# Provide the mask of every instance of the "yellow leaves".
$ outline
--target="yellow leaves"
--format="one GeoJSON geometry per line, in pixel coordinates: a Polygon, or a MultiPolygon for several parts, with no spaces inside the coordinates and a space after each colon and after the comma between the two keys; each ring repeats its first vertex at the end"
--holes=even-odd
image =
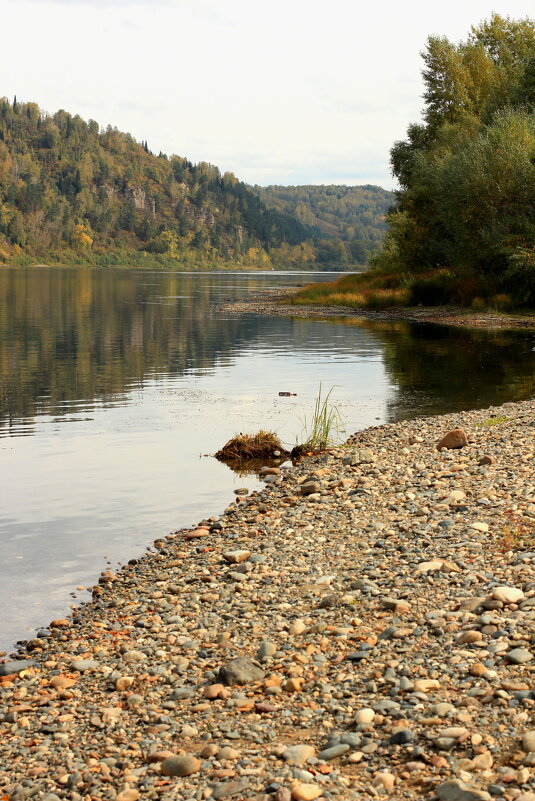
{"type": "Polygon", "coordinates": [[[285,242],[278,247],[270,250],[274,263],[300,265],[306,264],[315,260],[315,249],[311,242],[305,242],[292,246],[285,242]]]}
{"type": "Polygon", "coordinates": [[[245,255],[244,263],[254,266],[265,268],[271,266],[271,259],[264,249],[260,247],[249,247],[245,255]]]}
{"type": "Polygon", "coordinates": [[[73,239],[75,244],[80,247],[85,249],[91,247],[93,244],[93,238],[90,236],[91,230],[89,226],[82,224],[76,224],[73,239]]]}
{"type": "Polygon", "coordinates": [[[166,229],[160,235],[160,239],[166,248],[166,254],[172,258],[178,258],[178,238],[176,234],[170,230],[166,229]]]}

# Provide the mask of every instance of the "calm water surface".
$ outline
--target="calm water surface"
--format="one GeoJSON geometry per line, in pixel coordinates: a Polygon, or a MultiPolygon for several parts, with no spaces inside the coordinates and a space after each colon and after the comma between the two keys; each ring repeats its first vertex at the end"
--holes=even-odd
{"type": "Polygon", "coordinates": [[[535,389],[535,336],[528,332],[472,332],[446,327],[400,323],[364,323],[229,315],[217,309],[219,303],[265,287],[294,285],[333,278],[325,274],[187,274],[134,270],[95,270],[83,268],[0,268],[0,609],[0,649],[33,635],[37,627],[66,614],[70,603],[87,595],[73,588],[94,583],[101,569],[139,555],[154,538],[223,510],[239,486],[258,487],[256,477],[239,477],[209,455],[240,430],[275,429],[286,443],[293,445],[313,407],[320,382],[332,391],[349,433],[366,426],[413,416],[474,408],[533,396],[535,389]],[[298,393],[296,397],[278,398],[280,390],[298,393]]]}

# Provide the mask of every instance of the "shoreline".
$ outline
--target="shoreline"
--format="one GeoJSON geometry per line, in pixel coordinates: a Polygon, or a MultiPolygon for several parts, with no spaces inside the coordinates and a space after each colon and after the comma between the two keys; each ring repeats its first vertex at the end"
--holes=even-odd
{"type": "Polygon", "coordinates": [[[535,789],[535,449],[535,399],[487,409],[402,421],[357,432],[345,445],[299,463],[262,491],[231,505],[221,516],[156,539],[145,555],[115,572],[105,570],[93,590],[93,600],[78,607],[69,618],[54,621],[15,655],[23,664],[0,663],[0,734],[2,741],[0,792],[13,801],[29,798],[119,801],[226,798],[268,801],[375,798],[416,799],[533,801],[535,789]],[[464,426],[470,444],[460,450],[436,451],[435,443],[449,428],[464,426]]]}
{"type": "Polygon", "coordinates": [[[458,307],[432,307],[396,308],[382,310],[360,309],[346,306],[310,304],[295,305],[283,302],[291,297],[291,288],[263,289],[257,295],[244,298],[238,301],[231,301],[218,305],[219,310],[235,314],[250,314],[284,316],[300,318],[327,319],[348,319],[393,322],[403,320],[414,322],[493,329],[535,329],[535,315],[507,314],[496,312],[479,312],[458,307]]]}

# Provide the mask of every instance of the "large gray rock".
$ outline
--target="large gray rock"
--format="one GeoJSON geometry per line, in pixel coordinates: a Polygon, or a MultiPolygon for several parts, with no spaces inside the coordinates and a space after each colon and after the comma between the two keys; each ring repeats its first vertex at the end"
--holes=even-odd
{"type": "Polygon", "coordinates": [[[533,654],[525,648],[517,648],[508,652],[506,655],[507,660],[515,664],[523,664],[529,662],[533,660],[533,654]]]}
{"type": "Polygon", "coordinates": [[[321,751],[319,755],[320,759],[327,761],[334,759],[341,756],[345,753],[350,750],[350,744],[341,744],[334,745],[321,751]]]}
{"type": "Polygon", "coordinates": [[[342,459],[342,464],[347,465],[357,465],[363,463],[372,463],[376,460],[373,451],[368,448],[355,450],[345,455],[342,459]]]}
{"type": "Polygon", "coordinates": [[[301,766],[305,764],[308,760],[310,758],[315,756],[316,752],[315,747],[305,744],[298,744],[286,748],[282,755],[284,760],[290,764],[301,766]]]}
{"type": "Polygon", "coordinates": [[[218,674],[218,678],[220,682],[226,685],[244,685],[251,684],[264,678],[264,671],[248,658],[242,657],[237,657],[221,667],[218,674]]]}
{"type": "Polygon", "coordinates": [[[321,488],[321,484],[316,481],[310,480],[306,481],[299,486],[300,493],[305,496],[316,493],[320,492],[321,488]]]}
{"type": "Polygon", "coordinates": [[[190,775],[200,770],[201,766],[201,762],[195,756],[188,754],[182,754],[182,755],[167,757],[161,764],[161,773],[166,776],[185,777],[190,775]]]}
{"type": "Polygon", "coordinates": [[[0,676],[4,676],[13,674],[18,673],[28,668],[37,664],[36,660],[16,660],[1,664],[0,665],[0,676]]]}
{"type": "Polygon", "coordinates": [[[71,663],[72,670],[80,672],[85,672],[94,670],[99,667],[99,662],[95,660],[89,659],[82,659],[80,660],[76,660],[71,663]]]}
{"type": "Polygon", "coordinates": [[[491,801],[491,797],[489,793],[485,791],[472,788],[460,780],[454,779],[443,783],[436,788],[436,793],[440,801],[491,801]]]}

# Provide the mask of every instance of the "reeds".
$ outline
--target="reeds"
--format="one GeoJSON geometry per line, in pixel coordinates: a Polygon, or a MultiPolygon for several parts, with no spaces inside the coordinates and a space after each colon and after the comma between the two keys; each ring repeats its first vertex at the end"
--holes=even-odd
{"type": "Polygon", "coordinates": [[[325,450],[336,443],[344,432],[342,419],[338,409],[330,400],[333,389],[333,386],[324,397],[322,393],[322,385],[320,384],[318,395],[315,401],[314,411],[312,417],[308,422],[305,416],[303,423],[304,441],[296,446],[300,452],[307,451],[316,452],[325,450]]]}

